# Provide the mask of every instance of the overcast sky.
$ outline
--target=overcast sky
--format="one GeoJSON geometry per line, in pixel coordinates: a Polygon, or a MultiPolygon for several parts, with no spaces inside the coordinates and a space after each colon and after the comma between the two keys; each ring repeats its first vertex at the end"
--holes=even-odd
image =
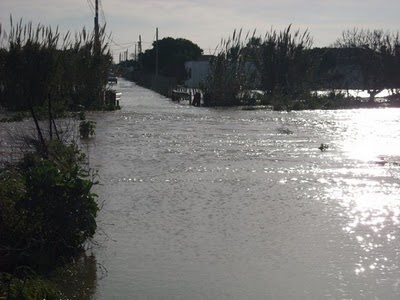
{"type": "MultiPolygon", "coordinates": [[[[128,48],[129,54],[133,53],[135,48],[134,43],[142,36],[144,50],[150,47],[155,38],[155,28],[159,27],[159,38],[170,37],[176,38],[180,37],[188,39],[197,44],[203,49],[205,54],[212,52],[219,45],[221,38],[226,38],[232,34],[233,30],[242,28],[245,32],[257,29],[258,34],[263,34],[272,27],[276,29],[281,29],[291,24],[296,29],[309,30],[314,40],[314,46],[327,46],[335,41],[344,29],[358,27],[374,29],[378,28],[396,31],[400,29],[400,0],[262,0],[145,0],[141,1],[131,0],[100,0],[100,23],[107,22],[107,34],[111,33],[112,41],[110,42],[114,57],[128,48]]],[[[61,31],[79,31],[85,26],[92,29],[94,16],[93,7],[96,0],[0,0],[0,22],[7,31],[9,27],[9,18],[11,14],[16,21],[21,18],[25,21],[60,27],[61,31]]]]}

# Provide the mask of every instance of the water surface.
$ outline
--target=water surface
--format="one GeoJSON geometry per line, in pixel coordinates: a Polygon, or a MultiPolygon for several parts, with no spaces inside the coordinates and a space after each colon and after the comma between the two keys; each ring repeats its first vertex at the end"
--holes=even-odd
{"type": "Polygon", "coordinates": [[[400,295],[399,238],[400,198],[399,194],[400,174],[400,109],[378,109],[294,112],[251,111],[199,108],[176,103],[127,81],[119,81],[117,88],[122,94],[122,110],[108,113],[93,113],[89,117],[97,122],[95,139],[88,145],[92,167],[99,170],[101,185],[95,189],[105,203],[99,217],[100,228],[96,239],[105,246],[95,249],[96,260],[108,270],[99,269],[94,299],[398,299],[400,295]],[[323,142],[330,148],[322,153],[318,148],[323,142]]]}

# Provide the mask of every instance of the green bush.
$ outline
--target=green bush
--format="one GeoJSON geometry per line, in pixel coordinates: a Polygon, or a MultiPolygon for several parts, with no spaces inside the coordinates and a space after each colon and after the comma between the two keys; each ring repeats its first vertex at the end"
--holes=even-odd
{"type": "Polygon", "coordinates": [[[95,122],[91,121],[81,121],[79,127],[80,137],[84,139],[87,139],[94,136],[95,132],[95,122]]]}
{"type": "Polygon", "coordinates": [[[68,260],[81,251],[85,241],[94,235],[96,228],[96,216],[99,208],[96,201],[97,195],[90,191],[95,183],[93,173],[82,165],[84,158],[75,145],[64,145],[58,141],[54,141],[49,144],[49,159],[44,159],[35,154],[26,155],[23,162],[15,166],[10,166],[0,171],[0,271],[12,271],[21,266],[26,266],[38,272],[50,270],[68,260]]]}
{"type": "Polygon", "coordinates": [[[9,274],[4,273],[0,274],[0,300],[3,294],[6,300],[56,300],[61,299],[62,296],[58,289],[56,285],[51,282],[36,275],[30,275],[23,279],[15,277],[9,274]]]}

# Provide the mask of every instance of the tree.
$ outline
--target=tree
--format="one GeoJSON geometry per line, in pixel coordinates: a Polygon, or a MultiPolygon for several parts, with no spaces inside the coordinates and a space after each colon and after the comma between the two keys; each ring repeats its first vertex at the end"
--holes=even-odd
{"type": "Polygon", "coordinates": [[[339,48],[360,49],[360,54],[357,58],[356,63],[361,67],[363,78],[363,89],[367,91],[370,95],[370,101],[373,102],[376,95],[385,88],[398,88],[400,85],[399,77],[400,71],[400,66],[396,50],[400,48],[400,42],[399,33],[386,32],[380,29],[370,30],[356,28],[349,30],[342,31],[342,36],[335,41],[334,46],[339,48]]]}
{"type": "Polygon", "coordinates": [[[148,73],[155,73],[156,65],[156,53],[158,50],[158,62],[159,74],[164,76],[175,77],[181,84],[187,77],[187,76],[184,64],[186,61],[195,60],[199,58],[202,55],[203,51],[199,46],[188,40],[181,38],[176,39],[168,37],[161,40],[153,42],[153,48],[145,51],[144,53],[140,54],[139,58],[144,70],[148,73]]]}

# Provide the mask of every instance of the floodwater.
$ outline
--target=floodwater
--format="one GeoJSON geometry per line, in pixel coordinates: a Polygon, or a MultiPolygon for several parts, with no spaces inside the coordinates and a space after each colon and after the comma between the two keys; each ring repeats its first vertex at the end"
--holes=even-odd
{"type": "Polygon", "coordinates": [[[90,118],[96,121],[96,136],[87,146],[92,167],[98,170],[100,183],[95,189],[103,205],[99,218],[99,228],[96,240],[103,246],[92,249],[98,267],[96,276],[87,297],[91,299],[400,299],[400,109],[372,109],[327,111],[277,112],[262,110],[219,109],[199,108],[177,103],[122,79],[116,87],[122,94],[121,111],[91,114],[90,118]],[[330,147],[322,153],[318,148],[323,143],[330,147]]]}

